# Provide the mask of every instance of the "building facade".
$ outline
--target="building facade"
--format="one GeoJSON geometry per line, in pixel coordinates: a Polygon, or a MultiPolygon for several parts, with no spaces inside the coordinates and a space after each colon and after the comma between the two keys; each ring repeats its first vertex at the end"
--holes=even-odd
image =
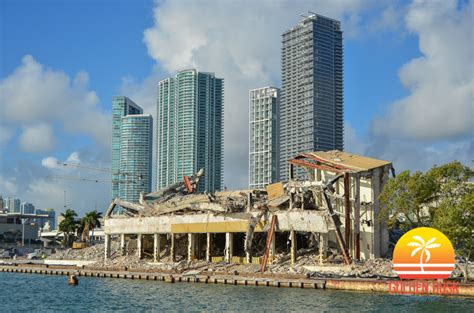
{"type": "Polygon", "coordinates": [[[122,117],[121,128],[120,157],[120,168],[119,197],[127,201],[134,202],[138,202],[140,192],[148,193],[151,192],[152,164],[152,136],[153,130],[152,115],[129,115],[122,117]]]}
{"type": "Polygon", "coordinates": [[[280,95],[280,89],[273,87],[264,87],[250,90],[249,95],[249,188],[254,189],[263,188],[267,185],[279,181],[279,117],[280,95]]]}
{"type": "Polygon", "coordinates": [[[6,198],[5,203],[5,209],[7,209],[9,213],[21,213],[21,200],[19,199],[8,197],[10,198],[6,198]]]}
{"type": "Polygon", "coordinates": [[[160,189],[182,180],[185,175],[191,175],[204,167],[204,176],[198,185],[198,190],[213,192],[222,188],[223,180],[223,79],[215,77],[213,73],[200,72],[194,69],[180,71],[176,76],[160,81],[158,87],[157,116],[157,161],[156,165],[157,181],[157,188],[160,189]]]}
{"type": "Polygon", "coordinates": [[[40,218],[36,220],[36,221],[41,229],[42,228],[45,226],[46,221],[48,221],[50,226],[51,226],[51,229],[56,229],[56,217],[55,210],[50,208],[45,208],[47,209],[37,209],[36,212],[37,215],[46,215],[49,217],[45,218],[40,218]]]}
{"type": "Polygon", "coordinates": [[[343,41],[340,22],[317,14],[312,14],[311,16],[303,18],[295,27],[282,34],[282,91],[281,95],[280,174],[282,180],[288,180],[288,160],[300,152],[309,151],[343,150],[343,41]]]}
{"type": "Polygon", "coordinates": [[[34,214],[35,212],[35,208],[33,204],[26,202],[22,202],[20,206],[20,210],[22,214],[34,214]]]}
{"type": "Polygon", "coordinates": [[[120,172],[120,158],[121,144],[122,122],[122,118],[129,115],[142,114],[143,112],[142,108],[140,107],[127,97],[121,96],[114,96],[112,99],[112,115],[113,113],[112,122],[112,183],[111,198],[114,199],[119,196],[119,181],[123,178],[120,172]]]}

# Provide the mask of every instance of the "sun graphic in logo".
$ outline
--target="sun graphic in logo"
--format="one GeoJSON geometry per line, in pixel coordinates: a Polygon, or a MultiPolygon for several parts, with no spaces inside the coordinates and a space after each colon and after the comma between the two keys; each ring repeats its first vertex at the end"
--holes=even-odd
{"type": "Polygon", "coordinates": [[[429,279],[448,278],[451,274],[454,268],[455,260],[454,250],[450,241],[443,233],[435,229],[426,227],[420,227],[411,230],[406,233],[400,238],[395,247],[393,260],[395,272],[403,279],[429,279]]]}

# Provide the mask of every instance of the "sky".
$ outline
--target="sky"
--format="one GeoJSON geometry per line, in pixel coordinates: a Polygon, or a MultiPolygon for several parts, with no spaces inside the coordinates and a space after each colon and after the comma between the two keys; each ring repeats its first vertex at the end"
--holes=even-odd
{"type": "Polygon", "coordinates": [[[183,69],[192,67],[214,73],[225,80],[224,123],[224,184],[229,188],[246,188],[248,180],[248,90],[264,86],[281,87],[280,51],[282,33],[296,24],[309,11],[340,20],[344,34],[344,89],[345,151],[392,161],[396,170],[425,170],[434,165],[458,160],[473,168],[474,157],[474,15],[472,2],[442,0],[418,1],[324,0],[302,1],[267,0],[177,1],[129,0],[0,0],[0,196],[13,196],[35,204],[37,208],[53,208],[61,212],[65,205],[81,214],[94,209],[104,211],[110,201],[110,183],[58,179],[51,176],[64,176],[103,180],[111,179],[107,172],[60,165],[64,162],[100,168],[110,168],[111,150],[111,99],[113,95],[126,95],[144,108],[145,113],[155,114],[157,82],[183,69]]]}

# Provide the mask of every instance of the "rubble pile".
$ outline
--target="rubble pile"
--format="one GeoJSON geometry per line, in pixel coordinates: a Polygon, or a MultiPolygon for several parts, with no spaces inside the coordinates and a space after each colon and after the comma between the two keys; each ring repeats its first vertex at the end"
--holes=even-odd
{"type": "MultiPolygon", "coordinates": [[[[95,245],[81,249],[71,249],[71,248],[63,250],[57,249],[54,254],[48,257],[49,259],[64,260],[98,260],[104,258],[104,254],[105,244],[97,244],[95,245]]],[[[120,245],[118,241],[111,241],[111,247],[114,251],[118,250],[120,245]]]]}

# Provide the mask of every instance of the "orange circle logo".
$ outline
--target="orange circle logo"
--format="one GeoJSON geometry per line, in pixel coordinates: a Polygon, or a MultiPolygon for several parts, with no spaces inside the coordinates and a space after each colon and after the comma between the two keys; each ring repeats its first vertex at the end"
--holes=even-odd
{"type": "Polygon", "coordinates": [[[411,230],[406,233],[400,238],[395,247],[393,256],[394,269],[401,279],[441,279],[448,278],[451,274],[454,268],[455,260],[454,250],[450,241],[443,233],[433,228],[425,227],[420,227],[411,230]]]}

